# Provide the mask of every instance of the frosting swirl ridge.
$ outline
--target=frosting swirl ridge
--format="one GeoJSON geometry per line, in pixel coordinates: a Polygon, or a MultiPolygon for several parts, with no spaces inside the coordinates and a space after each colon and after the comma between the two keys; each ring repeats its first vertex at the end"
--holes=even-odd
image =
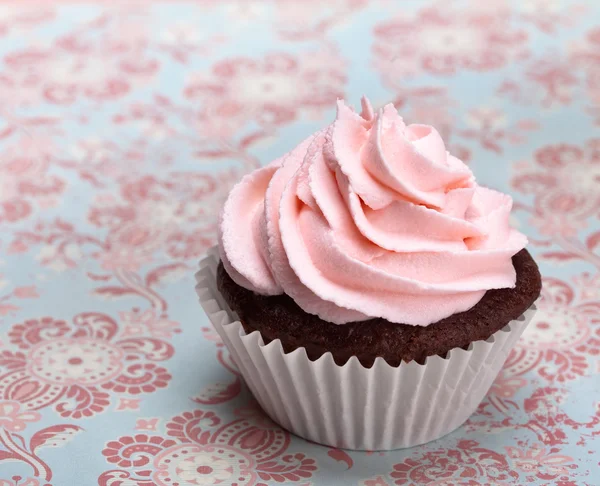
{"type": "Polygon", "coordinates": [[[393,322],[424,326],[474,306],[489,289],[514,287],[516,276],[511,258],[527,244],[525,236],[508,226],[512,199],[507,195],[479,186],[467,165],[447,152],[443,140],[433,127],[425,125],[406,125],[391,103],[375,113],[367,99],[362,99],[362,113],[358,114],[339,100],[336,119],[330,126],[314,134],[285,156],[246,176],[231,192],[222,212],[219,235],[221,258],[230,276],[241,286],[265,295],[287,294],[305,311],[337,324],[377,317],[393,322]]]}

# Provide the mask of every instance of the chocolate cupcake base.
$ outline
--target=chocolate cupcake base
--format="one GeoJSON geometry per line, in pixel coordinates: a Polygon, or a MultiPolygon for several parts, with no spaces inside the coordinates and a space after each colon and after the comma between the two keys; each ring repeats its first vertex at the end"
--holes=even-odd
{"type": "Polygon", "coordinates": [[[371,367],[364,367],[354,355],[341,366],[335,362],[331,353],[325,353],[315,360],[309,359],[305,346],[286,353],[279,338],[266,343],[259,331],[247,332],[226,303],[223,294],[217,288],[218,253],[214,248],[201,263],[200,271],[196,274],[199,299],[208,317],[223,340],[245,381],[260,405],[275,422],[298,436],[332,447],[363,450],[386,450],[410,447],[440,438],[460,426],[475,410],[489,389],[511,350],[535,312],[534,305],[486,339],[471,342],[467,349],[453,348],[444,357],[430,356],[421,364],[413,360],[391,367],[383,358],[375,359],[371,367]]]}
{"type": "Polygon", "coordinates": [[[398,366],[401,361],[423,363],[428,356],[445,356],[452,348],[466,348],[474,341],[485,340],[525,312],[539,296],[541,288],[541,278],[537,265],[528,251],[523,249],[512,258],[517,275],[516,288],[489,290],[477,304],[466,312],[458,313],[425,327],[394,323],[378,318],[341,325],[332,324],[304,311],[287,295],[269,296],[259,295],[236,284],[227,273],[221,263],[217,269],[217,287],[229,307],[237,313],[246,332],[259,331],[265,343],[280,339],[284,350],[288,353],[304,347],[310,360],[315,360],[330,351],[336,363],[342,365],[355,355],[364,367],[371,367],[378,356],[392,366],[398,366]]]}

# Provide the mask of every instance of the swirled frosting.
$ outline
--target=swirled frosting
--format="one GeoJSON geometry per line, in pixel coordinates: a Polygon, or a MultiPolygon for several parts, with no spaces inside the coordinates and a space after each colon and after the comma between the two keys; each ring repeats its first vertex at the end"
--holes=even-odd
{"type": "Polygon", "coordinates": [[[474,306],[489,289],[514,287],[516,276],[511,258],[527,244],[526,236],[508,226],[512,201],[509,196],[477,185],[469,168],[461,161],[448,153],[438,132],[429,125],[406,125],[391,103],[375,114],[368,100],[362,99],[362,113],[358,114],[340,100],[333,124],[309,137],[291,152],[243,178],[232,190],[225,204],[220,221],[220,255],[227,272],[237,284],[263,295],[287,294],[305,311],[337,324],[377,317],[396,323],[424,326],[474,306]]]}

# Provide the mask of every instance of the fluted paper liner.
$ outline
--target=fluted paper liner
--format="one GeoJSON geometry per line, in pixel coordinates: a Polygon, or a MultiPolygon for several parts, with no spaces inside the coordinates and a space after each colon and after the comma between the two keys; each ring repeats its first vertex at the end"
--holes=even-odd
{"type": "Polygon", "coordinates": [[[339,448],[362,450],[387,450],[410,447],[431,441],[450,433],[464,423],[483,399],[510,352],[536,311],[534,304],[518,319],[511,322],[484,341],[473,342],[466,351],[456,347],[444,357],[430,356],[423,365],[413,361],[393,367],[379,357],[371,368],[364,368],[355,356],[342,366],[336,365],[330,352],[315,361],[309,360],[304,347],[285,354],[279,339],[265,345],[259,332],[246,333],[235,313],[231,311],[216,288],[216,270],[219,260],[217,249],[213,248],[201,262],[196,287],[203,308],[232,355],[248,386],[266,413],[281,426],[297,435],[315,442],[339,448]]]}

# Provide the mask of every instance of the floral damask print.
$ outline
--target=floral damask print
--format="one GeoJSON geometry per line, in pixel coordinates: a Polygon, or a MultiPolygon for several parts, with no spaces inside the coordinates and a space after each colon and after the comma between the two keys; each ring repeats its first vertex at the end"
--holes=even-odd
{"type": "Polygon", "coordinates": [[[350,15],[354,14],[367,6],[369,0],[332,0],[325,3],[315,0],[309,0],[304,2],[277,2],[275,10],[275,27],[282,38],[292,40],[306,40],[322,38],[331,28],[344,23],[350,15]]]}
{"type": "Polygon", "coordinates": [[[337,53],[329,49],[323,49],[316,52],[308,52],[297,56],[282,52],[271,53],[260,59],[241,57],[227,59],[214,65],[209,73],[192,74],[187,83],[184,94],[188,99],[202,103],[205,124],[201,124],[202,133],[220,136],[240,130],[250,121],[265,127],[271,127],[293,121],[302,113],[311,116],[318,116],[325,110],[330,108],[337,98],[343,97],[346,78],[346,70],[345,63],[337,53]]]}
{"type": "Polygon", "coordinates": [[[285,454],[290,442],[290,434],[273,423],[255,408],[237,411],[238,418],[227,421],[218,416],[215,412],[198,409],[187,411],[171,419],[166,425],[166,436],[140,434],[122,437],[106,444],[103,454],[108,462],[121,469],[108,470],[99,477],[100,486],[136,485],[141,486],[197,485],[226,484],[233,486],[265,486],[267,481],[282,483],[298,482],[310,478],[317,468],[314,460],[301,453],[285,454]]]}
{"type": "Polygon", "coordinates": [[[171,358],[174,352],[172,345],[158,338],[142,337],[120,337],[117,323],[108,315],[88,312],[76,315],[71,323],[49,317],[36,320],[32,319],[12,326],[8,334],[9,340],[19,351],[4,350],[0,354],[0,396],[19,403],[27,410],[37,410],[52,406],[61,416],[76,419],[87,417],[103,412],[119,394],[135,395],[151,393],[168,385],[172,375],[156,363],[171,358]]]}
{"type": "Polygon", "coordinates": [[[525,331],[517,345],[512,351],[505,366],[505,371],[510,375],[521,375],[532,370],[547,381],[564,382],[595,373],[591,358],[600,355],[600,302],[583,299],[578,295],[580,291],[568,283],[555,278],[547,277],[544,281],[540,300],[537,302],[538,312],[533,321],[525,331]]]}
{"type": "Polygon", "coordinates": [[[535,444],[528,448],[522,448],[510,446],[505,447],[508,456],[512,461],[516,468],[527,475],[525,479],[530,482],[540,479],[545,481],[559,479],[568,480],[570,471],[577,468],[572,458],[568,456],[557,454],[558,448],[547,448],[539,444],[535,444]]]}
{"type": "Polygon", "coordinates": [[[589,10],[585,4],[578,1],[566,2],[562,0],[524,0],[514,3],[506,2],[502,0],[491,0],[487,2],[480,2],[469,4],[470,10],[475,14],[484,15],[492,15],[498,17],[511,17],[519,23],[526,23],[535,28],[544,34],[555,34],[563,28],[574,27],[583,20],[585,15],[589,10]]]}
{"type": "Polygon", "coordinates": [[[483,105],[469,110],[465,116],[465,122],[467,129],[457,131],[464,138],[478,141],[482,148],[498,153],[503,153],[503,143],[517,145],[526,142],[528,134],[532,131],[538,129],[539,125],[537,121],[533,119],[523,119],[516,121],[510,120],[504,111],[496,107],[483,105]]]}
{"type": "Polygon", "coordinates": [[[95,189],[99,189],[111,186],[116,182],[125,181],[130,174],[138,171],[148,160],[150,156],[143,144],[122,145],[110,140],[92,137],[79,140],[64,151],[56,155],[55,163],[59,166],[78,175],[83,183],[95,189]]]}
{"type": "Polygon", "coordinates": [[[147,333],[156,338],[171,338],[173,334],[181,332],[178,323],[169,319],[164,315],[159,315],[156,309],[149,309],[143,310],[135,308],[130,311],[124,311],[120,313],[120,319],[124,324],[123,336],[127,337],[129,336],[142,335],[147,333]]]}
{"type": "Polygon", "coordinates": [[[589,113],[595,117],[596,123],[600,123],[600,74],[598,49],[600,34],[600,29],[596,28],[589,31],[584,35],[583,39],[579,38],[571,43],[566,50],[549,50],[535,56],[527,61],[522,72],[523,77],[511,77],[502,81],[497,90],[498,95],[511,101],[523,105],[537,105],[547,110],[562,105],[569,105],[579,98],[583,100],[589,113]]]}
{"type": "Polygon", "coordinates": [[[436,75],[452,75],[461,70],[488,71],[502,67],[527,55],[527,32],[521,29],[514,27],[506,16],[498,16],[491,13],[485,15],[476,11],[444,8],[434,9],[425,8],[420,10],[413,16],[403,15],[375,26],[374,66],[382,75],[384,80],[389,86],[394,87],[403,82],[403,77],[418,74],[424,72],[436,75]]]}
{"type": "Polygon", "coordinates": [[[429,484],[451,484],[467,479],[468,483],[461,482],[461,484],[475,485],[480,484],[479,480],[489,481],[495,484],[505,484],[511,482],[518,478],[518,473],[512,470],[511,465],[503,454],[480,446],[478,442],[471,440],[459,440],[454,448],[440,448],[427,451],[417,458],[407,458],[402,462],[394,465],[393,470],[390,474],[396,485],[429,484]]]}
{"type": "Polygon", "coordinates": [[[205,37],[202,32],[197,28],[197,24],[193,20],[186,19],[186,20],[168,25],[158,34],[158,50],[167,53],[174,61],[185,64],[189,63],[195,56],[204,56],[208,55],[226,43],[228,39],[227,35],[221,33],[213,36],[205,37]]]}
{"type": "MultiPolygon", "coordinates": [[[[472,432],[492,434],[519,431],[519,436],[524,438],[533,437],[539,443],[547,446],[551,455],[559,451],[556,447],[569,444],[569,436],[575,434],[578,438],[577,445],[584,446],[589,441],[595,441],[600,435],[600,408],[594,407],[586,417],[581,418],[579,412],[576,418],[566,411],[565,406],[571,399],[568,388],[548,387],[542,387],[529,392],[523,397],[515,397],[508,407],[498,407],[492,399],[486,399],[480,405],[476,413],[469,418],[464,427],[467,433],[472,432]]],[[[519,447],[529,447],[527,442],[517,440],[519,447]]],[[[585,471],[580,472],[585,476],[585,471]]]]}
{"type": "Polygon", "coordinates": [[[40,5],[33,7],[29,5],[24,6],[13,4],[2,5],[0,12],[0,38],[3,37],[31,31],[43,24],[47,23],[55,19],[56,13],[49,5],[40,5]]]}
{"type": "Polygon", "coordinates": [[[144,23],[134,17],[120,15],[102,17],[76,27],[72,32],[54,39],[51,45],[39,46],[30,46],[12,51],[4,57],[5,67],[0,76],[11,83],[15,92],[22,91],[35,93],[41,100],[60,105],[71,104],[83,98],[98,102],[114,100],[123,97],[131,90],[148,82],[159,71],[159,64],[156,58],[145,50],[145,39],[148,34],[144,29],[144,23]]]}
{"type": "Polygon", "coordinates": [[[32,411],[24,411],[20,410],[20,405],[18,402],[10,401],[0,401],[0,427],[10,432],[20,432],[25,429],[27,422],[35,422],[40,420],[41,416],[38,412],[32,411]]]}
{"type": "Polygon", "coordinates": [[[150,175],[129,181],[121,186],[121,198],[115,199],[110,196],[97,199],[91,208],[89,219],[92,224],[109,231],[106,240],[96,255],[105,271],[120,268],[136,270],[143,264],[152,262],[155,252],[163,248],[171,259],[184,260],[200,257],[216,240],[216,216],[224,198],[236,175],[228,172],[217,175],[182,172],[170,174],[165,180],[150,175]]]}
{"type": "Polygon", "coordinates": [[[564,2],[560,0],[524,0],[509,6],[515,8],[517,16],[525,21],[530,23],[546,34],[555,34],[559,29],[576,26],[584,17],[588,10],[584,3],[574,2],[564,2]]]}
{"type": "Polygon", "coordinates": [[[573,486],[578,483],[568,481],[575,477],[574,472],[577,468],[573,458],[559,453],[560,447],[546,447],[541,444],[528,445],[524,443],[514,446],[505,447],[506,453],[485,448],[473,440],[459,440],[453,448],[433,448],[422,453],[414,453],[412,457],[394,465],[388,477],[380,475],[360,482],[360,486],[425,485],[454,485],[477,486],[481,484],[507,485],[530,484],[539,481],[557,480],[562,485],[573,486]]]}
{"type": "MultiPolygon", "coordinates": [[[[150,175],[129,178],[123,182],[118,193],[100,193],[89,206],[88,221],[107,236],[103,239],[77,231],[73,224],[58,218],[49,224],[39,223],[34,230],[18,232],[11,246],[16,251],[23,252],[35,245],[40,247],[37,257],[40,263],[60,271],[76,267],[84,254],[96,260],[104,272],[135,272],[145,265],[152,264],[163,254],[174,260],[188,260],[198,258],[216,241],[217,216],[228,190],[239,177],[237,170],[213,174],[194,172],[174,172],[160,178],[150,175]]],[[[180,265],[173,265],[169,272],[171,277],[186,270],[180,265]]]]}
{"type": "Polygon", "coordinates": [[[491,387],[486,398],[487,402],[483,407],[488,403],[496,410],[506,415],[521,408],[515,399],[515,395],[528,384],[528,380],[520,376],[513,376],[505,370],[501,370],[491,387]]]}
{"type": "MultiPolygon", "coordinates": [[[[199,103],[179,102],[163,95],[156,95],[152,103],[134,103],[123,108],[114,118],[114,122],[117,126],[135,129],[140,133],[140,138],[136,142],[136,148],[148,146],[147,139],[159,141],[170,140],[176,145],[179,152],[183,146],[187,148],[191,157],[205,164],[223,160],[234,162],[234,169],[224,172],[232,179],[231,183],[242,175],[237,167],[241,167],[244,172],[258,168],[262,162],[250,150],[267,142],[275,132],[275,126],[262,126],[239,132],[229,125],[227,113],[223,119],[219,116],[215,117],[199,103]]],[[[175,157],[167,151],[157,165],[165,167],[173,163],[175,157]]],[[[144,153],[142,160],[145,164],[150,159],[155,158],[157,154],[144,153]]]]}
{"type": "Polygon", "coordinates": [[[18,222],[32,216],[36,208],[48,208],[57,204],[60,196],[65,191],[65,180],[49,172],[53,153],[53,145],[47,138],[26,136],[25,132],[17,135],[15,128],[8,125],[4,135],[0,134],[0,142],[5,137],[11,137],[3,147],[0,159],[0,224],[4,225],[18,222]]]}
{"type": "Polygon", "coordinates": [[[545,146],[537,150],[532,161],[526,161],[516,165],[511,183],[515,190],[521,193],[534,195],[534,203],[532,208],[518,202],[517,208],[526,209],[530,214],[530,223],[534,225],[542,235],[569,237],[575,236],[579,230],[586,228],[590,218],[598,218],[600,211],[600,139],[590,139],[582,146],[563,143],[545,146]]]}
{"type": "Polygon", "coordinates": [[[568,433],[577,433],[578,437],[577,445],[585,446],[588,441],[600,436],[600,408],[596,406],[589,419],[576,419],[564,410],[565,404],[570,398],[569,390],[565,388],[545,387],[533,391],[530,396],[523,401],[523,409],[527,416],[527,421],[518,424],[517,428],[525,429],[535,434],[538,441],[547,446],[555,446],[569,444],[568,433]]]}
{"type": "Polygon", "coordinates": [[[42,486],[39,480],[35,478],[24,478],[15,475],[10,479],[0,479],[0,486],[42,486]]]}
{"type": "MultiPolygon", "coordinates": [[[[61,447],[71,440],[81,431],[80,427],[68,424],[62,425],[55,425],[39,430],[33,434],[27,443],[20,434],[30,425],[41,420],[41,414],[35,411],[29,410],[16,401],[8,401],[0,399],[0,464],[4,461],[16,461],[28,464],[32,469],[35,476],[47,480],[52,479],[52,472],[50,468],[38,455],[38,451],[45,447],[61,447]]],[[[27,479],[21,482],[21,476],[13,476],[13,483],[6,480],[0,480],[0,486],[8,485],[27,486],[36,486],[40,484],[36,479],[27,479]]]]}
{"type": "Polygon", "coordinates": [[[17,303],[16,299],[20,300],[23,299],[39,298],[40,297],[35,286],[25,286],[17,287],[6,293],[4,289],[8,284],[8,281],[4,280],[2,274],[0,274],[0,324],[2,321],[2,317],[13,315],[16,311],[20,310],[21,304],[17,303]]]}
{"type": "Polygon", "coordinates": [[[592,0],[435,0],[404,2],[393,0],[196,0],[192,2],[0,2],[0,486],[64,486],[78,481],[113,486],[203,485],[308,486],[336,482],[364,486],[595,485],[600,439],[600,410],[593,393],[600,367],[600,191],[600,142],[593,128],[600,126],[600,4],[592,0]],[[435,125],[450,152],[472,166],[477,176],[513,193],[513,223],[526,234],[545,281],[538,312],[475,413],[457,431],[441,440],[406,451],[354,452],[309,444],[278,428],[259,411],[219,335],[201,315],[192,287],[197,262],[216,241],[218,212],[230,187],[248,172],[264,164],[331,119],[337,96],[355,104],[362,94],[370,96],[376,109],[393,101],[406,122],[435,125]]]}
{"type": "Polygon", "coordinates": [[[565,55],[559,53],[551,52],[528,61],[523,73],[526,79],[505,79],[498,87],[497,94],[501,97],[522,105],[529,105],[536,104],[544,108],[549,109],[559,105],[570,105],[580,89],[580,82],[578,74],[573,65],[565,55]]]}
{"type": "Polygon", "coordinates": [[[211,384],[202,389],[192,400],[197,403],[203,405],[215,405],[227,402],[237,397],[240,393],[242,389],[242,378],[228,351],[225,350],[224,345],[220,339],[217,345],[217,359],[220,364],[233,375],[233,381],[227,382],[219,382],[211,384]]]}
{"type": "Polygon", "coordinates": [[[583,41],[577,42],[571,47],[571,51],[569,59],[573,66],[582,70],[584,74],[586,91],[587,95],[585,99],[588,104],[591,113],[595,116],[597,124],[600,124],[600,69],[599,65],[600,61],[600,27],[593,27],[586,35],[583,41]]]}
{"type": "Polygon", "coordinates": [[[359,486],[392,486],[392,484],[386,480],[383,476],[379,475],[379,476],[359,482],[359,486]]]}
{"type": "Polygon", "coordinates": [[[295,41],[322,40],[331,28],[345,24],[350,16],[368,6],[370,0],[331,0],[325,3],[314,0],[305,0],[301,2],[291,1],[283,1],[270,3],[242,0],[199,0],[203,9],[216,9],[220,7],[224,12],[228,20],[227,25],[228,30],[234,31],[240,28],[247,27],[261,23],[267,23],[281,39],[295,41]]]}

